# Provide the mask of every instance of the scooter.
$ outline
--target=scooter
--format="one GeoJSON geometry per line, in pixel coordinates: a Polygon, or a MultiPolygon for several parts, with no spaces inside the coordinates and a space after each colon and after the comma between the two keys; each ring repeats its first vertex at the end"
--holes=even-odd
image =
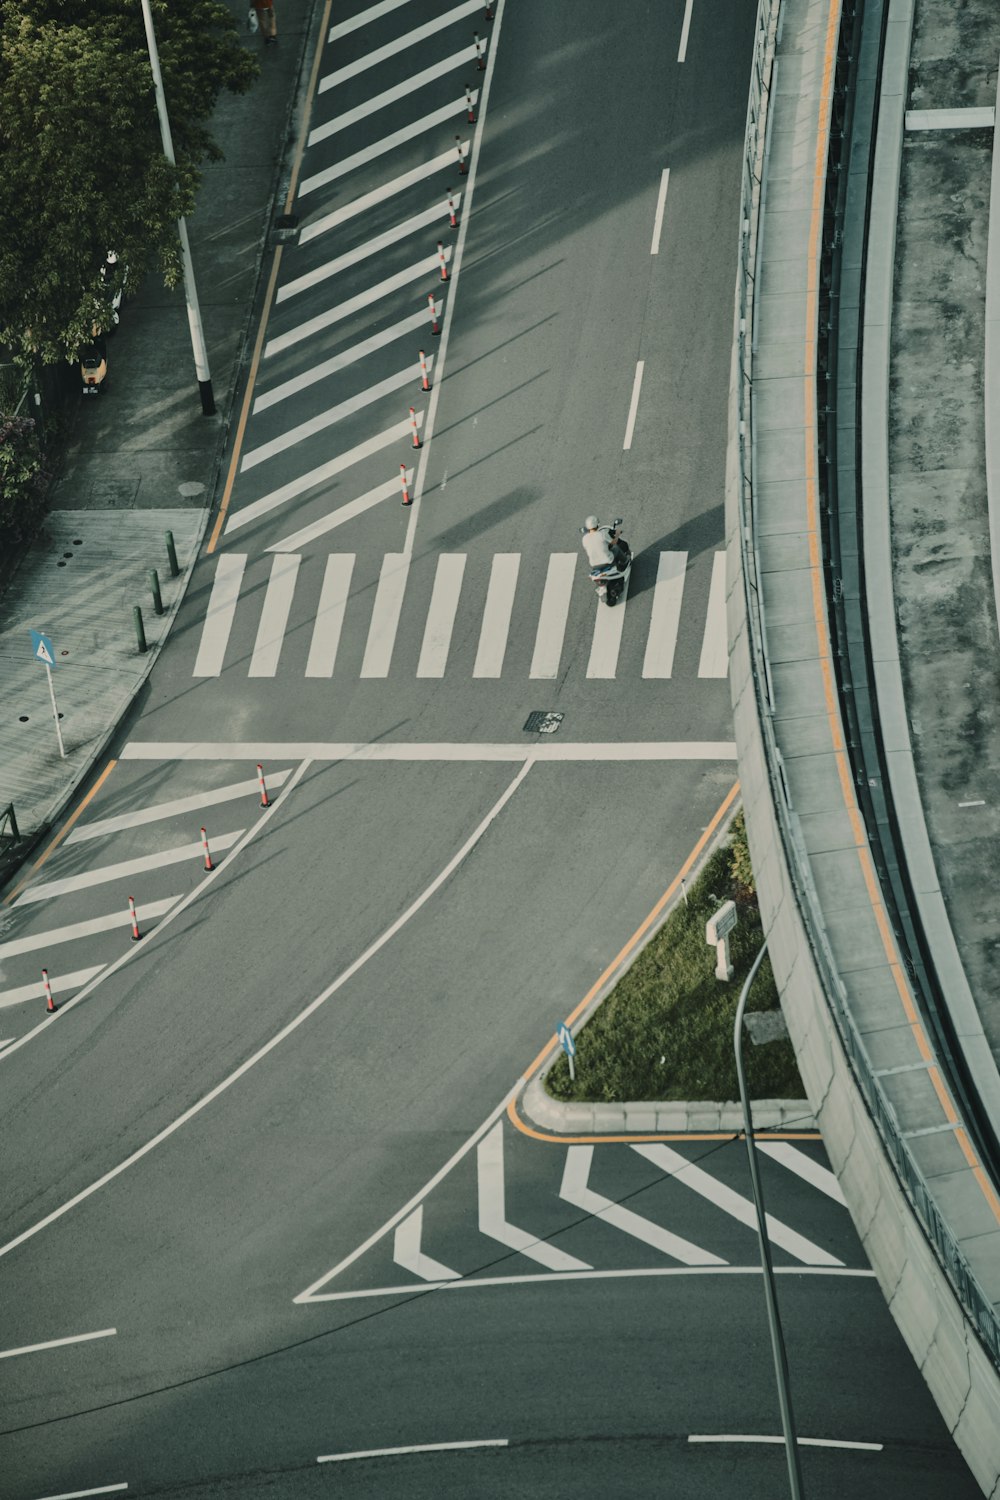
{"type": "Polygon", "coordinates": [[[622,597],[630,576],[632,562],[632,553],[628,543],[619,534],[618,529],[622,524],[622,518],[616,518],[610,529],[610,539],[612,550],[616,555],[616,563],[591,569],[589,575],[596,588],[598,601],[611,607],[622,597]]]}
{"type": "Polygon", "coordinates": [[[106,344],[102,335],[96,335],[89,344],[82,347],[79,354],[79,363],[83,396],[97,396],[108,389],[108,368],[106,344]]]}

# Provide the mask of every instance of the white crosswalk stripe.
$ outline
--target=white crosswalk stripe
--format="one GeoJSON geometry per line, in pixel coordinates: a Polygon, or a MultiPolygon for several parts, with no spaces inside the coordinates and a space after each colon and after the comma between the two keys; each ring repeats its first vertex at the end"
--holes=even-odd
{"type": "MultiPolygon", "coordinates": [[[[433,276],[439,279],[439,261],[436,251],[336,306],[327,310],[268,342],[263,357],[268,358],[374,304],[415,281],[433,276]]],[[[445,261],[451,262],[451,245],[444,247],[445,261]]],[[[429,322],[429,307],[424,312],[424,316],[429,322]]]]}
{"type": "Polygon", "coordinates": [[[355,558],[353,554],[331,554],[328,559],[305,672],[306,678],[331,677],[334,669],[350,587],[355,558]]]}
{"type": "MultiPolygon", "coordinates": [[[[452,148],[429,161],[407,171],[391,181],[366,193],[304,226],[299,235],[299,244],[306,244],[384,202],[395,200],[409,188],[450,168],[454,169],[457,159],[457,148],[452,148]]],[[[469,151],[469,140],[461,142],[463,155],[469,151]]]]}
{"type": "Polygon", "coordinates": [[[439,557],[416,675],[422,678],[440,678],[444,676],[455,618],[457,612],[466,559],[465,554],[444,554],[439,557]]]}
{"type": "Polygon", "coordinates": [[[225,654],[234,619],[247,558],[244,554],[229,553],[219,558],[202,633],[199,650],[193,672],[194,677],[218,676],[221,672],[225,654]]]}
{"type": "MultiPolygon", "coordinates": [[[[407,126],[380,138],[374,143],[303,180],[299,190],[302,196],[328,185],[355,170],[368,164],[394,149],[451,120],[467,108],[465,95],[412,122],[407,126]]],[[[472,92],[473,103],[478,99],[478,89],[472,92]]]]}
{"type": "Polygon", "coordinates": [[[299,554],[279,554],[273,558],[255,643],[248,671],[248,677],[273,677],[276,673],[293,598],[296,580],[301,558],[299,554]]]}
{"type": "Polygon", "coordinates": [[[725,678],[728,671],[728,653],[725,596],[726,566],[726,553],[719,550],[714,557],[708,611],[708,625],[705,633],[698,674],[701,678],[725,678]]]}
{"type": "Polygon", "coordinates": [[[324,76],[319,83],[319,93],[335,87],[402,52],[462,19],[483,10],[482,0],[464,0],[451,10],[396,38],[381,47],[368,52],[353,62],[324,76]]]}
{"type": "Polygon", "coordinates": [[[360,674],[361,678],[384,678],[388,675],[408,573],[408,559],[405,554],[385,554],[378,585],[360,674]]]}
{"type": "Polygon", "coordinates": [[[589,679],[615,679],[625,618],[628,586],[627,582],[617,604],[612,607],[602,603],[597,603],[590,657],[586,674],[589,679]]]}
{"type": "Polygon", "coordinates": [[[529,677],[541,679],[554,679],[558,673],[574,580],[578,566],[576,553],[558,553],[550,555],[529,677]]]}
{"type": "Polygon", "coordinates": [[[520,562],[520,554],[507,553],[494,555],[473,674],[474,678],[497,678],[501,676],[505,656],[520,562]]]}
{"type": "Polygon", "coordinates": [[[410,76],[402,82],[371,97],[362,103],[312,130],[307,143],[310,147],[369,116],[380,112],[401,99],[411,97],[417,90],[476,58],[475,44],[471,43],[465,47],[419,72],[410,76]]]}
{"type": "Polygon", "coordinates": [[[674,655],[679,627],[687,553],[670,551],[660,553],[652,610],[652,614],[642,672],[643,678],[668,678],[672,675],[674,655]]]}

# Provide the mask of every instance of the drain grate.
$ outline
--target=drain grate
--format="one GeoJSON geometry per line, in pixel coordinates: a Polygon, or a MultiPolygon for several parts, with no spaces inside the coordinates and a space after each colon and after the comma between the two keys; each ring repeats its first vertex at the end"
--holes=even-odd
{"type": "Polygon", "coordinates": [[[553,734],[558,730],[564,718],[564,714],[561,712],[538,710],[530,713],[523,727],[523,733],[553,734]]]}

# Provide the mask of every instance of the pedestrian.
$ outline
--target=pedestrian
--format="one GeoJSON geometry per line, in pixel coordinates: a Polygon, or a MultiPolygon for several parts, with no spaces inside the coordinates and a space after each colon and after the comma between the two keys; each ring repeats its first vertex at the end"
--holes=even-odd
{"type": "Polygon", "coordinates": [[[256,15],[258,25],[264,37],[265,45],[275,44],[277,40],[276,23],[273,0],[251,0],[252,8],[256,15]]]}

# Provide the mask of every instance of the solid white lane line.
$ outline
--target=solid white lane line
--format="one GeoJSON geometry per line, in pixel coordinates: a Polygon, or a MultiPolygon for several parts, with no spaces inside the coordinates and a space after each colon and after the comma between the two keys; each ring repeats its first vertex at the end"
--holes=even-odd
{"type": "Polygon", "coordinates": [[[661,552],[659,556],[657,577],[654,589],[649,629],[642,671],[643,678],[671,678],[678,632],[687,558],[687,552],[661,552]]]}
{"type": "MultiPolygon", "coordinates": [[[[381,485],[272,545],[265,550],[270,553],[299,551],[313,541],[391,497],[401,498],[400,479],[394,478],[381,485]]],[[[412,484],[413,470],[406,470],[408,486],[412,484]]]]}
{"type": "MultiPolygon", "coordinates": [[[[453,147],[440,155],[400,175],[392,181],[374,189],[330,212],[302,228],[299,235],[299,244],[305,244],[386,201],[394,200],[411,187],[448,169],[457,169],[457,148],[453,147]]],[[[468,139],[462,143],[463,154],[468,152],[469,143],[468,139]]]]}
{"type": "MultiPolygon", "coordinates": [[[[533,762],[528,759],[456,853],[402,913],[381,932],[379,936],[322,991],[241,1064],[136,1151],[45,1216],[0,1247],[1,1258],[57,1220],[136,1164],[210,1105],[283,1042],[370,962],[424,907],[476,847],[527,776],[533,762]]],[[[271,815],[284,804],[310,765],[306,760],[298,768],[287,788],[248,833],[247,842],[265,827],[271,815]]],[[[239,846],[206,879],[206,884],[218,877],[243,846],[239,846]]],[[[489,1124],[524,1084],[522,1077],[490,1118],[489,1124]]],[[[475,1136],[457,1152],[455,1160],[476,1140],[475,1136]]],[[[423,1192],[410,1202],[409,1208],[424,1197],[423,1192]]],[[[399,1214],[384,1229],[391,1227],[404,1215],[399,1214]]]]}
{"type": "Polygon", "coordinates": [[[416,673],[417,678],[442,678],[445,671],[466,562],[466,554],[441,554],[438,560],[416,673]]]}
{"type": "Polygon", "coordinates": [[[460,1274],[421,1251],[423,1204],[414,1209],[411,1214],[397,1225],[394,1237],[393,1259],[396,1263],[424,1281],[438,1281],[458,1278],[460,1274]]]}
{"type": "MultiPolygon", "coordinates": [[[[406,126],[381,138],[370,145],[303,180],[299,189],[300,198],[327,185],[399,147],[440,126],[466,110],[467,103],[465,95],[425,115],[406,126]]],[[[478,90],[472,90],[473,103],[478,100],[478,90]]]]}
{"type": "Polygon", "coordinates": [[[360,674],[362,678],[383,678],[388,675],[408,573],[409,560],[403,553],[386,553],[383,559],[360,674]]]}
{"type": "Polygon", "coordinates": [[[995,106],[990,106],[950,109],[928,110],[910,110],[905,113],[905,130],[924,130],[970,128],[993,128],[995,120],[995,106]]]}
{"type": "MultiPolygon", "coordinates": [[[[756,1230],[757,1220],[753,1203],[664,1143],[634,1145],[634,1152],[651,1162],[672,1179],[705,1199],[749,1229],[756,1230]]],[[[806,1264],[842,1267],[843,1262],[768,1213],[765,1218],[768,1236],[771,1242],[806,1264]]]]}
{"type": "Polygon", "coordinates": [[[253,410],[255,414],[297,394],[312,385],[347,368],[418,328],[426,329],[429,321],[427,308],[423,308],[383,330],[353,345],[327,360],[302,372],[259,396],[254,403],[253,410]]]}
{"type": "MultiPolygon", "coordinates": [[[[409,418],[403,420],[344,453],[272,491],[231,515],[226,527],[227,534],[255,520],[309,490],[327,482],[338,474],[387,447],[410,435],[409,418]]],[[[423,412],[417,411],[418,429],[423,422],[423,412]]]]}
{"type": "Polygon", "coordinates": [[[631,448],[642,382],[644,367],[644,361],[637,361],[627,420],[625,435],[623,445],[623,451],[627,451],[631,448]]]}
{"type": "Polygon", "coordinates": [[[474,678],[500,678],[506,650],[520,562],[520,554],[494,554],[473,674],[474,678]]]}
{"type": "Polygon", "coordinates": [[[478,1222],[480,1233],[555,1271],[591,1270],[589,1264],[511,1223],[506,1218],[503,1149],[504,1124],[501,1119],[477,1146],[478,1222]]]}
{"type": "MultiPolygon", "coordinates": [[[[666,1277],[709,1276],[758,1276],[762,1274],[760,1265],[736,1266],[723,1264],[714,1266],[665,1266],[568,1272],[532,1273],[520,1276],[482,1277],[477,1275],[459,1280],[430,1283],[415,1290],[419,1292],[475,1291],[486,1288],[528,1286],[551,1282],[588,1281],[666,1277]]],[[[343,1292],[303,1294],[293,1300],[324,1302],[359,1300],[413,1294],[415,1287],[410,1283],[343,1292]]],[[[812,1276],[875,1279],[875,1273],[870,1269],[809,1267],[797,1266],[774,1266],[775,1276],[812,1276]]],[[[334,1273],[329,1273],[322,1281],[328,1281],[334,1273]]]]}
{"type": "Polygon", "coordinates": [[[312,146],[371,115],[379,112],[460,66],[475,60],[476,52],[475,44],[471,43],[465,47],[396,85],[368,99],[364,102],[312,130],[308,138],[308,146],[312,146]]]}
{"type": "MultiPolygon", "coordinates": [[[[268,342],[263,355],[269,357],[293,346],[368,307],[415,281],[435,276],[440,286],[438,257],[435,252],[332,308],[312,318],[268,342]]],[[[423,317],[429,323],[429,308],[423,298],[423,317]]],[[[446,263],[451,260],[451,246],[446,246],[444,250],[446,263]]]]}
{"type": "Polygon", "coordinates": [[[679,49],[677,59],[678,63],[685,63],[686,55],[693,8],[693,0],[686,0],[679,49]]]}
{"type": "Polygon", "coordinates": [[[590,654],[586,674],[588,679],[613,679],[616,674],[626,610],[628,587],[626,583],[618,603],[613,608],[598,602],[596,608],[590,654]]]}
{"type": "Polygon", "coordinates": [[[537,630],[529,676],[534,679],[554,679],[558,674],[569,610],[574,578],[578,560],[575,553],[557,553],[550,555],[539,615],[537,630]]]}
{"type": "MultiPolygon", "coordinates": [[[[30,886],[14,904],[15,909],[27,904],[58,897],[176,864],[199,860],[203,855],[201,839],[187,844],[166,849],[153,854],[92,869],[75,876],[61,878],[30,886]]],[[[213,850],[226,850],[241,837],[244,830],[240,829],[234,832],[212,835],[211,846],[213,850]]]]}
{"type": "Polygon", "coordinates": [[[327,561],[305,673],[306,678],[328,678],[333,676],[356,554],[329,554],[327,561]]]}
{"type": "Polygon", "coordinates": [[[724,1259],[647,1220],[589,1187],[588,1183],[594,1148],[589,1145],[568,1146],[560,1196],[566,1201],[614,1228],[687,1265],[726,1265],[724,1259]]]}
{"type": "Polygon", "coordinates": [[[505,1447],[509,1445],[509,1439],[485,1439],[404,1446],[367,1450],[321,1456],[317,1458],[317,1462],[321,1463],[433,1452],[462,1450],[485,1447],[505,1447]]]}
{"type": "Polygon", "coordinates": [[[714,556],[704,636],[698,671],[699,678],[726,678],[728,671],[728,645],[725,588],[726,584],[726,552],[718,551],[714,556]]]}
{"type": "Polygon", "coordinates": [[[408,0],[377,0],[377,2],[344,21],[332,25],[328,34],[328,41],[333,42],[361,27],[365,26],[386,15],[408,2],[408,0]]]}
{"type": "Polygon", "coordinates": [[[274,556],[248,672],[250,678],[273,677],[276,673],[292,603],[301,557],[296,554],[279,554],[274,556]]]}
{"type": "MultiPolygon", "coordinates": [[[[33,934],[0,944],[0,960],[31,952],[50,949],[66,942],[127,926],[131,920],[128,909],[100,917],[33,934]]],[[[180,897],[175,896],[136,907],[139,923],[152,921],[168,912],[180,897]]]]}
{"type": "Polygon", "coordinates": [[[115,1336],[118,1331],[114,1328],[102,1330],[50,1340],[18,1348],[0,1350],[0,1359],[4,1359],[90,1341],[115,1336]]]}
{"type": "Polygon", "coordinates": [[[670,169],[666,168],[662,172],[655,213],[650,255],[657,255],[659,251],[664,213],[669,181],[670,169]]]}
{"type": "Polygon", "coordinates": [[[120,759],[145,760],[218,760],[243,758],[377,761],[420,762],[518,762],[528,758],[541,762],[644,762],[714,760],[736,762],[735,742],[712,741],[622,742],[568,742],[530,746],[516,743],[451,742],[248,742],[186,741],[182,742],[130,741],[120,752],[120,759]]]}
{"type": "MultiPolygon", "coordinates": [[[[314,269],[284,284],[278,291],[276,301],[281,302],[315,286],[349,268],[400,243],[429,224],[435,224],[442,228],[448,220],[448,204],[444,201],[436,203],[391,229],[323,263],[314,269]]],[[[455,192],[452,197],[457,212],[460,204],[461,193],[455,192]]],[[[264,352],[265,359],[273,350],[269,343],[264,352]]],[[[426,321],[427,313],[425,309],[420,315],[426,321]]],[[[254,405],[255,412],[260,403],[254,405]]]]}
{"type": "MultiPolygon", "coordinates": [[[[785,1441],[783,1435],[719,1434],[692,1434],[688,1436],[688,1443],[701,1444],[721,1443],[726,1444],[766,1444],[783,1445],[785,1441]]],[[[877,1443],[797,1437],[798,1446],[806,1446],[849,1449],[867,1451],[883,1451],[883,1444],[877,1443]]]]}
{"type": "Polygon", "coordinates": [[[192,675],[196,677],[218,676],[222,669],[225,653],[232,627],[247,559],[245,554],[223,553],[218,559],[215,576],[205,617],[199,648],[192,675]]]}
{"type": "MultiPolygon", "coordinates": [[[[244,472],[353,415],[387,396],[407,387],[418,390],[420,382],[420,366],[415,360],[411,365],[290,429],[273,439],[245,453],[240,470],[244,472]]],[[[433,356],[427,355],[428,371],[433,367],[433,356]]]]}
{"type": "Polygon", "coordinates": [[[39,1497],[39,1500],[82,1500],[86,1497],[101,1495],[124,1491],[129,1487],[127,1483],[119,1483],[110,1485],[69,1492],[63,1492],[57,1495],[39,1497]]]}
{"type": "MultiPolygon", "coordinates": [[[[363,55],[351,63],[324,76],[320,81],[318,92],[322,93],[343,83],[435,34],[474,12],[482,9],[482,0],[463,0],[463,2],[444,14],[394,39],[388,43],[363,55]]],[[[488,42],[488,36],[483,39],[488,42]]]]}
{"type": "MultiPolygon", "coordinates": [[[[64,975],[50,976],[50,983],[53,994],[57,999],[71,991],[81,988],[102,971],[105,965],[101,964],[64,975]]],[[[43,981],[41,981],[0,992],[0,1009],[42,998],[46,993],[43,981]]],[[[7,1044],[0,1042],[0,1049],[7,1044]]]]}
{"type": "MultiPolygon", "coordinates": [[[[259,797],[259,782],[255,777],[200,793],[80,825],[65,839],[65,845],[86,841],[113,833],[201,810],[207,807],[252,796],[259,797]]],[[[287,770],[267,771],[268,788],[280,788],[291,773],[287,770]]]]}
{"type": "Polygon", "coordinates": [[[758,1141],[757,1146],[759,1150],[788,1170],[794,1173],[841,1206],[848,1207],[837,1178],[833,1172],[816,1161],[810,1155],[786,1142],[772,1142],[758,1141]]]}

